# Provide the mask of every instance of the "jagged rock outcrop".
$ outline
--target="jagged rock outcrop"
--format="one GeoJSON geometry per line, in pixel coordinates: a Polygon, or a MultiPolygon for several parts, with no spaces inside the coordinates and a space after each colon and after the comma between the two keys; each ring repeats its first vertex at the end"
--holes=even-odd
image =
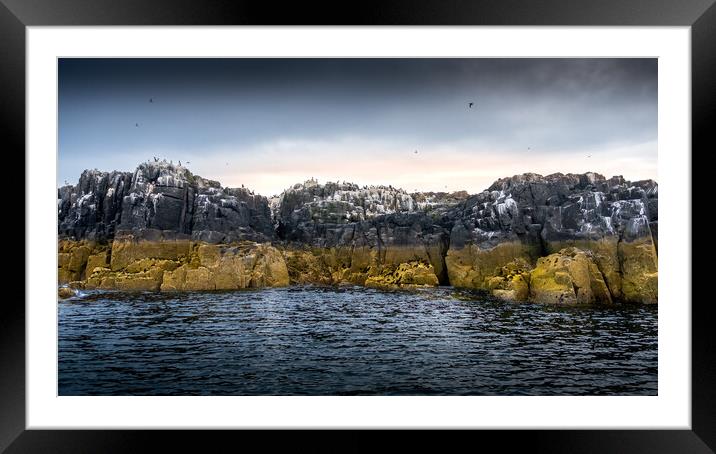
{"type": "MultiPolygon", "coordinates": [[[[395,267],[407,262],[420,262],[431,266],[439,282],[447,285],[447,271],[444,260],[448,245],[451,222],[446,213],[460,198],[459,194],[450,199],[447,194],[430,194],[419,199],[401,189],[385,186],[360,187],[349,183],[329,183],[322,186],[311,180],[303,184],[296,185],[283,193],[275,203],[274,221],[277,228],[277,236],[291,245],[309,245],[315,258],[305,258],[306,263],[313,263],[313,273],[323,269],[321,280],[340,281],[344,280],[355,283],[364,283],[370,270],[382,274],[382,267],[395,267]]],[[[298,283],[305,277],[296,277],[298,283]]]]}
{"type": "Polygon", "coordinates": [[[72,285],[127,290],[213,290],[296,284],[350,284],[400,288],[429,285],[446,285],[486,291],[499,298],[561,304],[658,301],[658,185],[652,180],[629,182],[620,177],[605,178],[598,174],[524,174],[498,180],[480,194],[407,192],[391,186],[360,186],[350,183],[318,184],[314,179],[295,185],[270,201],[246,188],[223,188],[218,182],[196,176],[184,167],[163,161],[141,164],[134,173],[85,171],[77,185],[58,188],[59,246],[58,281],[72,285]]]}
{"type": "Polygon", "coordinates": [[[191,235],[194,240],[215,243],[245,240],[258,241],[270,241],[274,235],[268,199],[243,188],[222,188],[218,182],[195,176],[187,168],[164,161],[141,163],[134,172],[100,172],[96,170],[84,171],[77,186],[64,186],[58,190],[58,202],[59,234],[63,238],[111,241],[117,233],[132,231],[138,234],[145,230],[159,230],[191,235]]]}
{"type": "Polygon", "coordinates": [[[215,244],[242,240],[261,241],[270,241],[274,236],[271,213],[267,197],[255,194],[247,188],[222,188],[218,182],[197,178],[197,185],[198,193],[195,204],[192,228],[192,235],[194,239],[215,244]]]}
{"type": "Polygon", "coordinates": [[[193,176],[187,169],[163,162],[164,163],[141,163],[133,175],[130,190],[123,200],[121,222],[119,226],[119,230],[137,230],[146,229],[169,230],[187,234],[191,233],[194,204],[197,189],[195,184],[191,184],[193,176]]]}
{"type": "Polygon", "coordinates": [[[121,218],[123,199],[129,192],[132,178],[132,174],[128,172],[102,172],[95,170],[84,170],[76,186],[65,186],[58,189],[58,229],[60,236],[73,238],[106,241],[113,237],[121,218]]]}
{"type": "Polygon", "coordinates": [[[282,193],[277,202],[277,218],[279,234],[286,239],[308,242],[315,237],[315,221],[325,224],[344,224],[363,221],[387,214],[415,212],[418,206],[412,197],[404,190],[387,186],[360,187],[356,184],[331,182],[324,185],[319,184],[314,180],[309,180],[302,184],[297,184],[282,193]]]}
{"type": "Polygon", "coordinates": [[[657,278],[655,241],[658,223],[658,186],[651,180],[631,183],[618,176],[608,180],[595,172],[579,175],[558,173],[544,177],[536,174],[525,174],[498,180],[487,190],[468,199],[462,205],[451,233],[450,246],[446,260],[451,285],[488,290],[490,279],[499,275],[500,267],[516,259],[522,259],[534,265],[539,257],[573,246],[592,252],[594,261],[603,275],[611,295],[614,299],[630,301],[641,300],[656,301],[656,283],[657,278]],[[648,285],[648,295],[635,295],[635,285],[648,285]]]}

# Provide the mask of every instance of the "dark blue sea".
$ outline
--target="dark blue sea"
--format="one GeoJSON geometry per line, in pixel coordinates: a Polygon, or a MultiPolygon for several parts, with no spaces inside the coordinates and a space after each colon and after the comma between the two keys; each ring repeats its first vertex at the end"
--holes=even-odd
{"type": "Polygon", "coordinates": [[[388,292],[358,287],[337,288],[293,287],[216,293],[144,294],[87,291],[74,298],[59,301],[59,395],[657,395],[657,306],[579,307],[564,308],[492,301],[478,295],[445,287],[409,292],[388,292]]]}

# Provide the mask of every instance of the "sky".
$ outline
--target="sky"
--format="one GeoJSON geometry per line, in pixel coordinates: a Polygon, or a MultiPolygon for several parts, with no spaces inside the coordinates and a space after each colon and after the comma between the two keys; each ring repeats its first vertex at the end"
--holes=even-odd
{"type": "Polygon", "coordinates": [[[346,59],[248,59],[131,59],[61,58],[58,64],[59,114],[58,187],[66,181],[74,185],[84,169],[133,171],[139,163],[158,157],[181,163],[195,174],[217,181],[228,187],[244,186],[269,197],[312,177],[320,181],[349,181],[362,185],[392,185],[410,191],[482,191],[499,178],[529,172],[542,174],[598,172],[608,177],[620,175],[629,180],[657,179],[657,59],[428,58],[346,59]]]}

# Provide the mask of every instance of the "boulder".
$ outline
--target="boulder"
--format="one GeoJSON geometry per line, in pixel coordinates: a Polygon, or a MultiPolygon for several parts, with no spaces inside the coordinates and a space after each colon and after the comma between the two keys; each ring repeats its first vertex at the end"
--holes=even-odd
{"type": "Polygon", "coordinates": [[[491,292],[493,296],[506,300],[516,302],[523,302],[527,301],[529,297],[530,267],[529,263],[520,257],[504,265],[495,276],[487,279],[487,287],[491,292]]]}
{"type": "Polygon", "coordinates": [[[60,299],[64,299],[72,297],[76,295],[76,290],[72,288],[68,287],[59,287],[58,290],[58,296],[60,299]]]}
{"type": "Polygon", "coordinates": [[[565,248],[554,254],[538,259],[535,268],[531,271],[529,287],[531,301],[539,303],[562,305],[589,304],[612,304],[612,299],[602,275],[594,261],[591,253],[574,248],[565,248]]]}

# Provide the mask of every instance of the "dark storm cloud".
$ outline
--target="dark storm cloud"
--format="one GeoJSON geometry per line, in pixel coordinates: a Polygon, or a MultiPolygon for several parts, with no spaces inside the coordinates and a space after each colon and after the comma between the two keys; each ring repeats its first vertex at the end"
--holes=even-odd
{"type": "Polygon", "coordinates": [[[656,93],[656,59],[60,59],[60,94],[68,103],[99,97],[133,97],[143,93],[156,92],[170,96],[170,100],[216,101],[244,97],[255,100],[265,96],[283,96],[292,99],[313,99],[329,103],[333,101],[372,101],[408,97],[417,101],[424,99],[434,100],[459,95],[489,96],[497,92],[510,98],[561,97],[572,94],[581,96],[599,93],[611,96],[612,100],[637,99],[646,96],[653,98],[656,93]]]}
{"type": "Polygon", "coordinates": [[[138,155],[150,149],[185,155],[210,153],[217,148],[231,148],[237,155],[258,145],[280,140],[329,141],[347,137],[401,144],[408,148],[469,142],[489,148],[514,151],[517,157],[529,147],[547,155],[575,150],[590,150],[656,141],[657,121],[657,59],[542,59],[518,59],[60,59],[59,68],[60,177],[74,179],[91,155],[99,165],[117,165],[117,152],[127,156],[126,168],[133,168],[138,155]],[[468,109],[467,102],[476,102],[474,109],[468,109]]]}

